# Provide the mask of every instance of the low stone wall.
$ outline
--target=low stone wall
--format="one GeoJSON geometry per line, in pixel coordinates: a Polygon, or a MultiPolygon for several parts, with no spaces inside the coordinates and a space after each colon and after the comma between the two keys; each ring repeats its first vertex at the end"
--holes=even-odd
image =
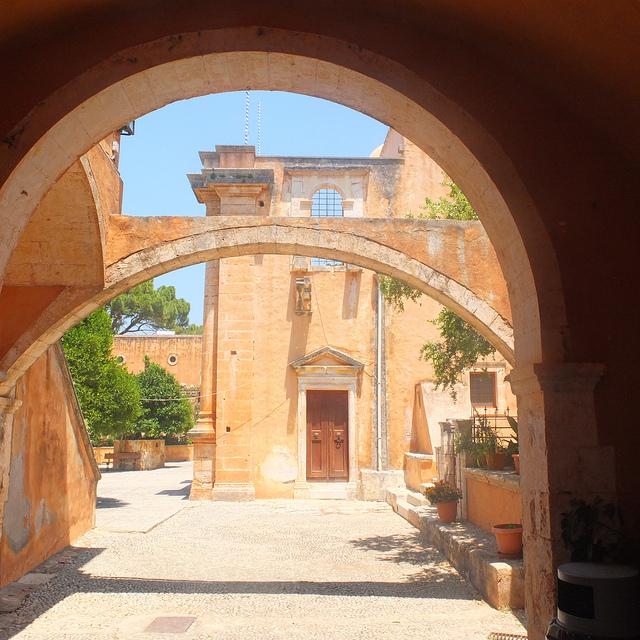
{"type": "Polygon", "coordinates": [[[183,445],[165,445],[166,462],[180,462],[193,460],[193,445],[189,444],[183,445]]]}
{"type": "Polygon", "coordinates": [[[163,439],[155,439],[151,440],[119,440],[114,442],[114,470],[151,470],[164,467],[166,458],[165,447],[165,443],[163,439]],[[130,460],[124,459],[118,459],[117,454],[121,452],[134,453],[140,452],[139,460],[135,463],[130,460]]]}
{"type": "Polygon", "coordinates": [[[408,452],[404,454],[404,477],[405,485],[413,491],[421,492],[421,485],[432,481],[436,476],[436,468],[434,456],[430,454],[416,453],[408,452]]]}
{"type": "Polygon", "coordinates": [[[493,525],[503,523],[522,523],[522,503],[519,480],[520,476],[512,472],[504,471],[494,471],[468,468],[464,470],[466,519],[491,534],[493,525]]]}
{"type": "Polygon", "coordinates": [[[388,470],[378,471],[370,469],[360,469],[360,482],[358,488],[358,499],[365,501],[385,501],[387,488],[403,487],[403,474],[401,470],[388,470]]]}
{"type": "MultiPolygon", "coordinates": [[[[193,460],[193,445],[189,444],[181,445],[165,445],[165,462],[180,462],[193,460]]],[[[114,446],[102,446],[100,447],[93,447],[94,455],[97,464],[104,464],[107,462],[105,458],[106,454],[113,454],[114,450],[114,446]]]]}
{"type": "Polygon", "coordinates": [[[473,524],[466,522],[456,522],[449,524],[444,524],[438,521],[436,509],[427,505],[425,497],[402,489],[389,489],[387,493],[387,501],[397,513],[422,532],[426,541],[440,550],[454,567],[479,591],[488,604],[498,609],[522,609],[524,605],[524,568],[522,559],[506,559],[498,555],[494,537],[473,524]]]}

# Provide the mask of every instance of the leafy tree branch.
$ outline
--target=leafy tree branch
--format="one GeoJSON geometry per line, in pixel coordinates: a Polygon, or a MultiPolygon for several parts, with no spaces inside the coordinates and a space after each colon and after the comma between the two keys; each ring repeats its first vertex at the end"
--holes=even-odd
{"type": "Polygon", "coordinates": [[[142,398],[142,413],[137,422],[135,430],[147,437],[184,436],[194,424],[194,414],[192,405],[176,378],[162,367],[152,362],[146,355],[144,362],[145,366],[144,370],[136,376],[140,389],[142,398]]]}
{"type": "Polygon", "coordinates": [[[460,381],[462,372],[474,366],[478,360],[495,352],[493,346],[481,336],[466,322],[451,310],[443,308],[438,315],[432,322],[439,330],[441,341],[435,342],[428,341],[420,348],[420,356],[423,360],[432,362],[434,370],[434,378],[435,388],[448,389],[452,399],[456,399],[455,384],[460,381]]]}
{"type": "Polygon", "coordinates": [[[189,327],[189,319],[190,303],[181,298],[176,298],[175,286],[161,286],[156,289],[152,279],[133,288],[127,292],[117,297],[107,304],[106,308],[111,318],[112,332],[119,335],[133,332],[154,331],[161,329],[178,331],[185,330],[189,327]]]}
{"type": "Polygon", "coordinates": [[[101,307],[65,334],[62,343],[80,406],[84,416],[91,439],[95,442],[108,438],[127,435],[132,432],[136,421],[142,412],[140,397],[140,390],[135,377],[111,356],[113,339],[111,328],[111,319],[105,310],[101,307]]]}

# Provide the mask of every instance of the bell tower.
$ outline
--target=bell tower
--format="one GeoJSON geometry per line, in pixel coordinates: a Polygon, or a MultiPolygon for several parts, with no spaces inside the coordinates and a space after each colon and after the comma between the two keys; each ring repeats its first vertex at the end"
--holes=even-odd
{"type": "MultiPolygon", "coordinates": [[[[213,260],[206,263],[205,280],[200,401],[200,411],[196,425],[189,433],[194,443],[194,474],[190,498],[196,500],[250,500],[255,498],[250,455],[250,408],[237,406],[236,423],[218,425],[219,333],[219,317],[221,260],[213,260]]],[[[200,152],[202,167],[201,173],[187,176],[199,202],[205,204],[207,216],[242,217],[269,216],[274,178],[273,170],[255,168],[255,147],[247,145],[237,146],[218,145],[214,152],[200,152]]],[[[253,358],[245,357],[250,351],[242,348],[243,358],[234,363],[234,371],[243,379],[253,375],[253,358]]],[[[235,270],[242,269],[244,263],[252,257],[233,258],[235,270]]],[[[232,388],[227,390],[230,404],[236,397],[237,392],[232,388]]]]}

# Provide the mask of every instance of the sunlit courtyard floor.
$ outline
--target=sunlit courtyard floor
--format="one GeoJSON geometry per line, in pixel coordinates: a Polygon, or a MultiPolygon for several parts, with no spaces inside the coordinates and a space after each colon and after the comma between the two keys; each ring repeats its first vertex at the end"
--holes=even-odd
{"type": "Polygon", "coordinates": [[[152,472],[106,473],[99,486],[98,526],[75,544],[81,551],[46,583],[33,592],[18,611],[4,618],[2,638],[135,639],[167,638],[258,639],[409,638],[434,640],[487,638],[490,631],[525,633],[514,614],[492,610],[438,553],[421,542],[417,531],[382,503],[323,501],[259,501],[248,503],[192,503],[186,499],[191,466],[185,463],[152,472]],[[185,632],[153,632],[167,625],[189,626],[185,632]],[[154,622],[159,617],[188,617],[192,619],[154,622]]]}

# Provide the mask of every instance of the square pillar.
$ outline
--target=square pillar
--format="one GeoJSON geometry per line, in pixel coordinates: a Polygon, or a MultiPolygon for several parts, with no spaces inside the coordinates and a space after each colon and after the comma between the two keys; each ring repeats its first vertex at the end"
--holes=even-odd
{"type": "Polygon", "coordinates": [[[611,500],[615,499],[615,476],[613,448],[599,445],[595,412],[594,389],[604,370],[601,364],[561,363],[557,364],[539,364],[514,369],[508,377],[518,402],[519,441],[521,460],[521,486],[523,510],[525,578],[525,603],[528,619],[528,637],[532,640],[543,640],[549,623],[556,613],[556,568],[569,558],[561,540],[561,514],[568,509],[571,499],[580,498],[588,500],[598,495],[611,500]]]}

